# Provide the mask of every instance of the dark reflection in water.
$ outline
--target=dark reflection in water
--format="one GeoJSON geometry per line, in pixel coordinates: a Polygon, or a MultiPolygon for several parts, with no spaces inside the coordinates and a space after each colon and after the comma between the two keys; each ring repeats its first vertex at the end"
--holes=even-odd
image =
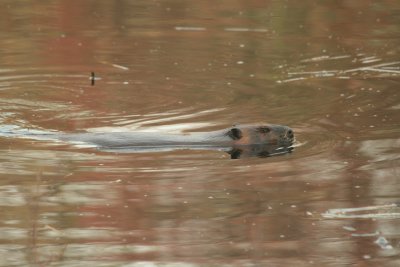
{"type": "Polygon", "coordinates": [[[296,134],[295,152],[268,158],[248,157],[255,154],[264,156],[276,153],[276,147],[239,149],[229,149],[230,154],[215,150],[176,150],[141,153],[107,152],[9,136],[0,139],[0,266],[48,266],[244,266],[400,266],[399,180],[400,130],[399,61],[400,4],[395,1],[368,2],[359,0],[343,2],[303,1],[158,1],[43,1],[37,2],[5,0],[0,2],[0,126],[15,125],[23,129],[62,132],[133,132],[137,131],[182,132],[214,131],[238,123],[267,123],[289,125],[296,134]],[[91,71],[96,75],[95,85],[91,85],[91,71]],[[242,160],[223,160],[241,155],[242,160]]]}
{"type": "Polygon", "coordinates": [[[236,148],[231,149],[228,153],[230,154],[232,159],[237,159],[247,157],[257,157],[264,158],[272,156],[281,155],[292,152],[293,148],[292,146],[262,145],[250,145],[252,146],[248,146],[236,148]]]}

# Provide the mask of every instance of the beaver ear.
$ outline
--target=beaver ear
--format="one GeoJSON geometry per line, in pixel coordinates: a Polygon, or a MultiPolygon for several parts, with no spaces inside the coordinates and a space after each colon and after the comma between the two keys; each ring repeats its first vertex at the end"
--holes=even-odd
{"type": "Polygon", "coordinates": [[[258,132],[263,133],[268,133],[272,130],[268,127],[266,126],[262,126],[257,128],[258,132]]]}
{"type": "Polygon", "coordinates": [[[232,128],[227,134],[234,140],[238,140],[238,139],[242,138],[242,131],[240,129],[236,128],[232,128]]]}

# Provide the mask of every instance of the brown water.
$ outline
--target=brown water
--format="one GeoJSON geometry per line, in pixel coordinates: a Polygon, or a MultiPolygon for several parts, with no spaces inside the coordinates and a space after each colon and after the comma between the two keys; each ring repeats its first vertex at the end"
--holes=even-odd
{"type": "Polygon", "coordinates": [[[294,129],[297,140],[294,152],[278,157],[231,160],[229,155],[222,151],[192,150],[120,154],[11,137],[0,137],[0,266],[355,266],[400,266],[400,189],[400,2],[396,1],[139,1],[88,1],[0,1],[0,131],[7,125],[16,125],[22,128],[64,131],[100,131],[139,130],[174,132],[221,129],[236,123],[264,122],[288,125],[294,129]],[[95,86],[90,86],[90,72],[96,72],[95,86]]]}

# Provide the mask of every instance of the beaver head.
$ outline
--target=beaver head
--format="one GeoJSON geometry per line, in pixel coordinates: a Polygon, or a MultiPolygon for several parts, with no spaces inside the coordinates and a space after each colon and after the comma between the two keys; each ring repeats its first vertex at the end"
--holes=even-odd
{"type": "Polygon", "coordinates": [[[232,159],[235,159],[243,157],[266,157],[274,155],[289,153],[294,149],[290,146],[294,143],[294,137],[293,130],[286,126],[276,125],[264,125],[260,126],[248,125],[238,125],[230,129],[227,134],[234,142],[232,149],[229,153],[232,159]]]}
{"type": "Polygon", "coordinates": [[[260,126],[248,125],[237,125],[232,128],[226,133],[234,142],[234,146],[257,145],[276,145],[289,146],[293,144],[294,138],[293,130],[286,126],[276,125],[264,125],[260,126]]]}

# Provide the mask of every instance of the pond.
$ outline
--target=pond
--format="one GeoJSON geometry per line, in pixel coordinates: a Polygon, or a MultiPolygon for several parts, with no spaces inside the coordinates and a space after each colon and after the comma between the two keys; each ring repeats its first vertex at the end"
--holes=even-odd
{"type": "Polygon", "coordinates": [[[0,158],[0,266],[211,266],[400,266],[400,255],[400,1],[180,1],[174,0],[156,1],[7,1],[0,2],[0,158]],[[214,149],[190,149],[135,151],[109,151],[50,140],[37,140],[9,132],[127,132],[180,133],[212,131],[231,127],[236,124],[256,124],[260,123],[286,125],[292,128],[296,139],[291,152],[269,157],[245,157],[234,159],[225,151],[214,149]]]}

